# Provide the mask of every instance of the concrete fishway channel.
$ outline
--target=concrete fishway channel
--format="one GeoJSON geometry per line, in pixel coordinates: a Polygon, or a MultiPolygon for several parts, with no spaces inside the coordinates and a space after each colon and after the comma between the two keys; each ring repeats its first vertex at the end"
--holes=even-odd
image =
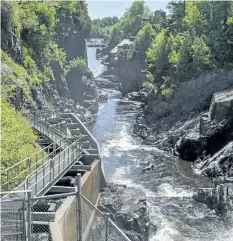
{"type": "Polygon", "coordinates": [[[29,240],[69,241],[76,240],[82,241],[85,240],[129,240],[125,234],[110,220],[108,216],[100,212],[97,207],[101,189],[106,185],[105,178],[97,141],[79,119],[75,115],[68,113],[41,111],[41,112],[28,115],[31,121],[32,126],[38,133],[38,142],[42,146],[46,146],[43,150],[28,158],[10,167],[3,173],[6,177],[2,187],[5,192],[1,193],[1,217],[2,221],[1,226],[2,240],[29,240]]]}

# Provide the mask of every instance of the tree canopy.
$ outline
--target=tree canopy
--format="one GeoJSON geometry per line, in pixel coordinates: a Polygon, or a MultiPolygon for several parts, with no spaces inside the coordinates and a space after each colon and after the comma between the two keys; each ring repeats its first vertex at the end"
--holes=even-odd
{"type": "MultiPolygon", "coordinates": [[[[153,15],[149,17],[146,25],[140,29],[137,35],[137,51],[142,54],[145,52],[144,56],[147,63],[147,69],[145,70],[147,81],[143,84],[148,88],[156,92],[159,91],[165,94],[171,94],[177,83],[184,81],[200,73],[205,70],[216,68],[233,66],[233,3],[229,1],[211,1],[213,2],[201,1],[192,2],[186,1],[172,1],[167,5],[170,12],[168,16],[162,11],[156,11],[153,15]]],[[[124,32],[124,26],[120,29],[124,32]]]]}

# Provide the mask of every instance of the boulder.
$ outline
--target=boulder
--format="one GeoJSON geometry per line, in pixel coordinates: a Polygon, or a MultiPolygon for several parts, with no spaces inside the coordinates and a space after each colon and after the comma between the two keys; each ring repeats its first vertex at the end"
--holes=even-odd
{"type": "Polygon", "coordinates": [[[202,153],[205,149],[205,144],[204,140],[200,138],[199,134],[195,132],[192,132],[188,134],[179,139],[179,140],[177,143],[175,148],[178,153],[179,153],[180,157],[184,159],[184,160],[195,161],[202,153]]]}
{"type": "Polygon", "coordinates": [[[200,202],[206,204],[209,208],[214,209],[220,214],[225,214],[227,210],[232,209],[232,203],[233,199],[232,195],[233,187],[233,182],[231,183],[222,183],[218,185],[217,185],[213,188],[201,188],[193,195],[193,199],[198,202],[200,202]]]}
{"type": "Polygon", "coordinates": [[[210,112],[210,119],[220,121],[224,119],[231,123],[233,122],[233,90],[228,90],[230,91],[218,92],[213,95],[213,97],[209,112],[210,112]]]}
{"type": "Polygon", "coordinates": [[[145,103],[146,103],[147,97],[147,93],[143,91],[139,91],[137,92],[132,92],[126,95],[126,96],[129,100],[142,102],[145,103]]]}
{"type": "Polygon", "coordinates": [[[139,189],[130,187],[130,188],[124,185],[109,184],[104,190],[102,194],[99,208],[104,212],[110,213],[110,216],[125,233],[134,240],[144,241],[148,240],[149,234],[150,223],[146,200],[145,193],[139,189]]]}
{"type": "Polygon", "coordinates": [[[230,142],[224,147],[212,156],[211,157],[207,156],[203,160],[199,160],[195,162],[194,166],[200,170],[201,170],[202,174],[203,174],[213,179],[213,178],[221,176],[224,176],[233,177],[233,141],[231,142],[230,142]]]}

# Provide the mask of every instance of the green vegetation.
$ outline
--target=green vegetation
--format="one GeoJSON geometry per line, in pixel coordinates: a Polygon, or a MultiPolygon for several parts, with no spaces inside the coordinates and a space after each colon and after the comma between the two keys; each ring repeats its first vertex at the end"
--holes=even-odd
{"type": "MultiPolygon", "coordinates": [[[[23,117],[22,113],[16,111],[14,107],[9,104],[4,98],[1,98],[1,169],[3,173],[5,169],[10,167],[14,164],[41,150],[35,147],[36,136],[31,127],[31,125],[27,119],[27,118],[23,117]]],[[[12,177],[17,173],[18,175],[25,168],[25,164],[16,169],[15,173],[11,173],[12,177]]],[[[2,175],[2,180],[1,178],[2,183],[6,181],[6,175],[2,175]]]]}
{"type": "Polygon", "coordinates": [[[118,22],[118,17],[114,16],[115,17],[105,17],[101,19],[95,19],[91,21],[91,30],[90,37],[93,38],[98,37],[105,38],[109,31],[109,29],[110,27],[118,22]]]}
{"type": "Polygon", "coordinates": [[[86,69],[87,67],[87,65],[86,60],[80,57],[78,57],[69,62],[69,65],[71,69],[73,68],[77,68],[81,70],[86,69]]]}
{"type": "MultiPolygon", "coordinates": [[[[53,63],[59,63],[64,74],[72,68],[77,68],[82,70],[87,67],[85,59],[77,58],[69,62],[65,50],[59,47],[55,40],[60,39],[65,40],[68,29],[63,23],[66,22],[72,25],[74,32],[82,34],[83,37],[88,37],[90,33],[91,23],[87,11],[87,4],[82,1],[57,1],[37,0],[35,1],[1,1],[1,8],[2,20],[1,25],[2,37],[1,45],[2,77],[1,89],[2,95],[1,103],[2,115],[2,120],[1,124],[2,132],[1,152],[2,162],[2,173],[7,168],[40,150],[34,146],[36,137],[27,118],[23,117],[21,111],[16,111],[13,106],[7,103],[9,96],[14,96],[19,89],[20,93],[20,98],[24,99],[24,103],[34,105],[31,89],[32,85],[46,85],[50,82],[55,81],[53,72],[50,66],[53,63]]],[[[14,176],[22,171],[26,169],[25,163],[10,174],[14,176]]],[[[6,176],[2,175],[2,182],[6,181],[6,176]]],[[[22,179],[16,181],[11,185],[15,184],[22,179]]],[[[33,170],[27,170],[26,174],[33,170]]],[[[36,160],[32,159],[32,163],[36,160]]],[[[23,174],[20,178],[24,178],[23,174]]]]}
{"type": "Polygon", "coordinates": [[[148,7],[146,6],[144,1],[135,1],[129,9],[125,12],[123,16],[116,24],[112,26],[109,33],[108,40],[111,45],[115,45],[125,38],[136,35],[140,29],[144,26],[145,22],[143,21],[143,17],[146,17],[150,15],[150,12],[148,7]]]}
{"type": "Polygon", "coordinates": [[[24,94],[28,101],[32,103],[33,101],[31,94],[29,81],[28,81],[30,78],[26,70],[23,66],[16,64],[5,52],[1,50],[2,71],[2,80],[1,89],[2,87],[1,93],[4,98],[6,98],[11,95],[14,90],[18,87],[22,87],[24,92],[24,94]],[[7,67],[11,68],[9,70],[4,68],[4,63],[7,67]]]}
{"type": "Polygon", "coordinates": [[[10,57],[14,57],[13,51],[8,44],[11,40],[14,30],[13,26],[17,27],[16,28],[17,39],[22,50],[17,62],[23,66],[26,70],[28,75],[30,75],[30,81],[34,84],[44,84],[55,79],[50,65],[51,62],[58,62],[64,70],[68,64],[65,51],[58,46],[54,41],[54,39],[59,32],[65,32],[64,26],[60,25],[60,17],[65,15],[68,19],[72,15],[73,22],[78,32],[82,32],[83,36],[88,36],[90,32],[90,19],[87,13],[87,6],[85,2],[77,1],[48,1],[45,0],[41,1],[8,2],[4,1],[2,3],[2,15],[4,20],[2,23],[2,31],[3,35],[2,42],[2,48],[10,57]]]}
{"type": "Polygon", "coordinates": [[[167,17],[165,11],[159,10],[151,13],[145,5],[144,1],[135,1],[130,8],[119,21],[118,23],[113,26],[110,32],[109,41],[110,43],[118,44],[122,39],[136,34],[136,47],[135,52],[140,54],[140,58],[146,59],[147,67],[144,71],[146,78],[144,86],[149,91],[158,92],[166,96],[172,95],[174,89],[178,86],[179,82],[186,81],[193,77],[196,77],[204,71],[218,68],[233,67],[233,3],[230,1],[214,1],[210,2],[206,1],[171,1],[168,5],[170,13],[167,17]]]}

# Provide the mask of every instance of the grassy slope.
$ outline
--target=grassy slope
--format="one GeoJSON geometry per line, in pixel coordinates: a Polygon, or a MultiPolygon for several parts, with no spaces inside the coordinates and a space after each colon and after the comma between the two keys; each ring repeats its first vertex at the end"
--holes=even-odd
{"type": "MultiPolygon", "coordinates": [[[[10,167],[17,162],[22,160],[31,155],[40,149],[35,147],[36,136],[31,127],[30,123],[21,113],[16,111],[14,107],[9,104],[4,98],[1,98],[1,169],[3,173],[6,168],[10,167]]],[[[2,183],[6,178],[6,176],[2,175],[2,183]]],[[[21,167],[24,168],[26,167],[21,167]]]]}

